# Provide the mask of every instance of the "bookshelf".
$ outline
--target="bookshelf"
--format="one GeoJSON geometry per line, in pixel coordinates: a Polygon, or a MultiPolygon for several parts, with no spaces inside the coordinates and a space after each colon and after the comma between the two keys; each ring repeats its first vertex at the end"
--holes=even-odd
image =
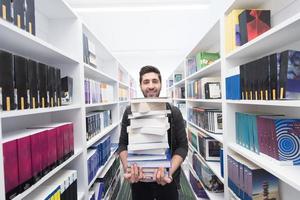
{"type": "MultiPolygon", "coordinates": [[[[130,97],[135,97],[136,93],[134,91],[129,97],[129,89],[136,91],[136,84],[134,80],[120,63],[110,52],[101,41],[89,28],[71,8],[64,0],[54,0],[50,1],[35,1],[36,35],[32,35],[8,22],[0,18],[0,49],[49,65],[54,66],[61,70],[61,77],[68,76],[73,77],[73,100],[72,104],[60,107],[5,111],[0,111],[0,140],[2,144],[7,132],[26,128],[32,126],[57,122],[62,122],[69,121],[74,123],[74,155],[69,158],[52,170],[33,185],[23,192],[14,198],[14,200],[22,199],[35,190],[62,169],[73,169],[78,171],[78,199],[87,200],[89,192],[87,160],[87,148],[108,134],[111,135],[112,143],[117,143],[119,138],[121,117],[122,113],[121,107],[128,105],[130,97]],[[112,85],[114,99],[112,101],[89,104],[85,104],[85,92],[84,81],[86,78],[112,85]],[[112,124],[104,129],[94,137],[88,141],[86,139],[86,123],[85,118],[87,113],[103,109],[110,109],[112,113],[112,124]],[[87,64],[83,61],[83,32],[95,44],[97,68],[87,64]],[[127,101],[119,101],[119,86],[128,92],[127,101]],[[121,69],[123,73],[122,80],[119,80],[118,73],[121,69]]],[[[4,173],[3,162],[3,148],[0,144],[0,199],[5,199],[4,173]]],[[[113,160],[117,159],[116,155],[112,153],[111,157],[99,172],[100,176],[104,176],[107,171],[111,166],[113,160]]]]}
{"type": "MultiPolygon", "coordinates": [[[[186,74],[179,84],[174,82],[174,86],[167,87],[167,91],[174,94],[176,88],[185,82],[186,89],[188,82],[210,76],[221,76],[222,99],[210,100],[212,99],[190,99],[185,95],[186,98],[179,98],[173,95],[173,103],[184,102],[186,105],[186,111],[183,117],[186,121],[188,118],[188,107],[197,106],[204,106],[216,108],[222,108],[223,118],[223,135],[218,135],[203,131],[207,134],[223,144],[224,156],[224,178],[219,176],[220,167],[218,162],[205,162],[209,167],[218,177],[224,184],[224,195],[222,199],[239,199],[229,188],[227,180],[228,180],[227,155],[236,154],[257,165],[275,176],[279,179],[279,183],[281,199],[297,199],[300,194],[300,188],[297,182],[300,170],[298,166],[282,166],[272,159],[263,155],[255,153],[237,144],[235,140],[235,112],[253,112],[282,113],[290,117],[299,118],[300,104],[300,100],[227,100],[225,96],[226,92],[225,78],[231,75],[232,71],[238,66],[245,63],[276,52],[280,52],[287,49],[292,49],[299,50],[300,41],[298,35],[300,27],[300,0],[294,0],[285,1],[257,0],[251,1],[243,0],[232,0],[230,4],[225,9],[223,14],[208,27],[207,31],[200,39],[197,45],[187,53],[184,61],[180,63],[171,75],[169,79],[181,68],[186,69],[185,62],[187,58],[194,56],[198,51],[220,52],[220,58],[209,65],[192,74],[186,74]],[[271,10],[271,29],[245,44],[226,54],[225,51],[225,17],[234,9],[241,9],[250,8],[268,9],[271,10]]],[[[191,126],[202,131],[202,128],[197,126],[187,120],[187,127],[191,126]]],[[[186,172],[190,168],[190,164],[183,164],[183,171],[186,172]]],[[[189,151],[196,151],[190,144],[189,151]]],[[[216,197],[209,197],[213,200],[216,197]]],[[[189,158],[185,162],[190,162],[189,158]]],[[[189,174],[185,173],[186,177],[189,174]]]]}

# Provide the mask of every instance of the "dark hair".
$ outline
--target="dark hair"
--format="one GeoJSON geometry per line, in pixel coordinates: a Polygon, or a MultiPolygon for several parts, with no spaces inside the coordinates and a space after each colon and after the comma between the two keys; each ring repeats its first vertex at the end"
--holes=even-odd
{"type": "Polygon", "coordinates": [[[158,76],[161,83],[161,76],[160,72],[157,68],[153,66],[148,65],[143,67],[142,67],[139,73],[140,77],[139,80],[141,85],[142,80],[142,76],[147,73],[153,72],[157,74],[158,74],[158,76]]]}

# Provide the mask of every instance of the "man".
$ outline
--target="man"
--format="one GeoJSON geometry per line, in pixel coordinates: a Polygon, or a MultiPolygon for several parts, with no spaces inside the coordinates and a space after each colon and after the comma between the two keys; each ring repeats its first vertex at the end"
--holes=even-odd
{"type": "MultiPolygon", "coordinates": [[[[169,171],[169,175],[165,176],[163,168],[159,168],[153,175],[154,182],[146,182],[141,168],[135,165],[129,170],[127,168],[127,156],[128,134],[126,128],[130,125],[130,121],[127,115],[131,114],[131,110],[128,106],[123,115],[121,132],[119,140],[119,146],[118,150],[124,170],[124,178],[131,183],[132,195],[132,200],[151,200],[155,199],[160,200],[165,200],[169,199],[176,200],[178,199],[178,192],[180,181],[180,166],[187,155],[188,147],[184,123],[181,113],[178,108],[168,104],[168,109],[170,109],[171,113],[168,117],[171,127],[168,131],[168,141],[171,151],[172,158],[171,163],[171,167],[169,171]]],[[[160,71],[156,68],[152,66],[145,66],[140,71],[140,87],[145,98],[152,97],[159,97],[161,89],[161,78],[160,71]]]]}

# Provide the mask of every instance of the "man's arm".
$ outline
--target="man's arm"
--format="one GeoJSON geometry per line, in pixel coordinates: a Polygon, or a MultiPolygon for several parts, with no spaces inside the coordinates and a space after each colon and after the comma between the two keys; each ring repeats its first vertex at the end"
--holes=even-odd
{"type": "MultiPolygon", "coordinates": [[[[181,113],[179,109],[175,107],[173,111],[173,116],[174,122],[173,120],[174,129],[172,134],[174,134],[173,137],[175,137],[177,147],[174,152],[171,162],[171,167],[169,173],[171,177],[174,173],[180,166],[184,160],[187,154],[188,150],[188,143],[185,128],[184,121],[181,113]]],[[[168,183],[172,182],[171,178],[166,176],[164,176],[163,170],[165,169],[161,168],[159,170],[155,172],[154,177],[158,184],[164,185],[168,183]]]]}

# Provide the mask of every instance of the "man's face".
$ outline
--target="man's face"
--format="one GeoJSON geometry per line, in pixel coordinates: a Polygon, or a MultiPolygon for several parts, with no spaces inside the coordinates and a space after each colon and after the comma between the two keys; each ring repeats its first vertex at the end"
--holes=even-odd
{"type": "Polygon", "coordinates": [[[143,74],[141,84],[140,86],[143,94],[145,98],[150,97],[159,97],[160,92],[161,88],[161,82],[160,82],[158,74],[153,72],[143,74]]]}

